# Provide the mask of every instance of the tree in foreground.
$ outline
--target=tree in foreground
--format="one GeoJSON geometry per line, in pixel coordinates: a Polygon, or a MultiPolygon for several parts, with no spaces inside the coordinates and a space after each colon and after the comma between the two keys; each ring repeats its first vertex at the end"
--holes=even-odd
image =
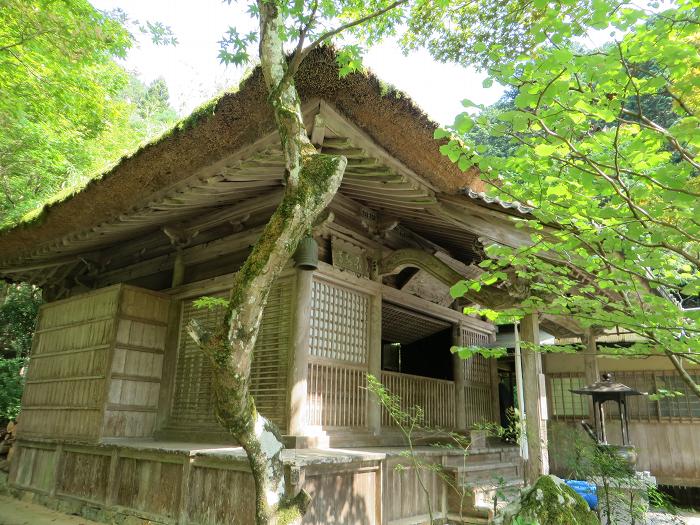
{"type": "Polygon", "coordinates": [[[700,312],[697,300],[700,290],[700,135],[699,117],[700,6],[692,0],[679,0],[663,10],[651,12],[636,6],[620,6],[609,14],[604,4],[595,2],[588,28],[612,33],[613,41],[598,50],[567,45],[568,37],[580,30],[551,13],[553,5],[541,2],[552,23],[536,37],[544,44],[533,54],[517,56],[489,67],[490,78],[517,91],[513,106],[481,117],[468,112],[459,116],[451,129],[437,132],[438,138],[448,138],[441,150],[459,165],[477,163],[494,196],[532,206],[531,218],[520,225],[531,232],[531,245],[522,247],[491,246],[487,251],[489,258],[480,265],[488,271],[476,282],[461,282],[452,289],[458,297],[467,289],[504,280],[507,267],[531,283],[533,296],[510,314],[538,312],[571,316],[596,329],[618,327],[641,336],[648,342],[614,350],[621,354],[666,356],[695,394],[699,396],[698,373],[691,368],[700,364],[700,312]],[[508,157],[499,154],[499,150],[475,143],[468,137],[474,124],[483,127],[493,136],[507,138],[517,146],[508,157]]]}
{"type": "MultiPolygon", "coordinates": [[[[249,12],[259,21],[259,31],[244,35],[231,27],[221,43],[220,58],[225,63],[244,63],[250,60],[249,48],[257,42],[260,64],[285,161],[285,191],[281,203],[271,217],[258,242],[234,278],[222,325],[211,333],[194,323],[190,324],[189,333],[210,358],[213,370],[213,386],[217,419],[246,451],[256,488],[256,524],[299,522],[308,504],[307,493],[286,494],[281,453],[283,448],[278,431],[256,408],[250,392],[251,361],[263,311],[270,289],[302,238],[310,232],[318,216],[330,202],[340,185],[347,161],[344,157],[319,153],[310,142],[302,118],[300,98],[295,86],[295,76],[305,57],[316,47],[342,36],[338,57],[341,74],[348,74],[360,66],[362,49],[387,37],[398,37],[408,51],[417,46],[427,46],[434,54],[439,54],[438,42],[453,36],[453,28],[458,28],[462,51],[473,58],[463,61],[488,60],[481,46],[498,45],[498,54],[493,61],[533,47],[531,28],[542,26],[543,7],[518,0],[503,1],[495,12],[491,1],[455,2],[436,0],[286,2],[279,0],[260,0],[248,4],[249,12]]],[[[589,16],[589,2],[578,2],[561,9],[561,16],[589,16]]]]}

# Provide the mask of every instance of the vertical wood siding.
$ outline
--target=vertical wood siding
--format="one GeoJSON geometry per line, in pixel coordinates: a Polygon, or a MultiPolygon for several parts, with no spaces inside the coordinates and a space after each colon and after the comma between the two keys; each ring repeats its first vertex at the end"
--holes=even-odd
{"type": "Polygon", "coordinates": [[[116,333],[118,300],[120,289],[116,286],[66,300],[47,304],[41,308],[33,345],[25,390],[22,403],[22,423],[19,436],[37,436],[94,440],[98,438],[101,428],[105,386],[109,367],[109,353],[116,333]]]}
{"type": "MultiPolygon", "coordinates": [[[[463,361],[465,382],[465,400],[466,420],[468,427],[478,422],[489,421],[493,420],[492,389],[497,388],[497,385],[493,385],[489,361],[482,356],[477,354],[463,361]]],[[[462,346],[479,346],[483,347],[489,345],[489,335],[462,327],[462,346]]]]}
{"type": "MultiPolygon", "coordinates": [[[[255,399],[258,410],[282,429],[286,427],[287,401],[287,367],[291,341],[292,315],[291,308],[293,288],[293,280],[287,278],[279,280],[273,287],[264,311],[260,330],[254,351],[251,373],[251,391],[255,399]]],[[[173,399],[169,427],[180,429],[191,429],[215,431],[220,428],[214,414],[211,367],[206,357],[186,333],[187,322],[196,318],[204,328],[214,330],[221,320],[224,312],[224,308],[200,309],[194,307],[194,298],[183,301],[173,399]]],[[[211,297],[228,297],[228,291],[207,295],[211,297]]]]}
{"type": "Polygon", "coordinates": [[[160,377],[167,311],[170,299],[160,294],[127,286],[117,285],[43,306],[40,312],[22,404],[23,413],[20,435],[24,437],[66,438],[91,441],[104,437],[123,436],[152,436],[160,377]]]}
{"type": "Polygon", "coordinates": [[[332,364],[313,362],[309,364],[307,386],[307,414],[308,424],[326,427],[342,427],[363,428],[367,426],[367,410],[366,367],[356,367],[340,364],[332,364]]]}
{"type": "Polygon", "coordinates": [[[102,433],[103,437],[150,437],[154,433],[165,345],[168,314],[170,300],[163,296],[147,293],[131,288],[124,288],[119,308],[119,316],[109,381],[104,423],[102,433]]]}
{"type": "MultiPolygon", "coordinates": [[[[433,513],[433,518],[445,517],[446,508],[445,485],[436,472],[425,469],[421,469],[417,472],[405,458],[387,458],[383,471],[384,476],[383,485],[383,519],[385,523],[402,520],[401,523],[416,524],[428,523],[428,500],[433,513]],[[422,489],[418,475],[427,489],[428,494],[422,489]]],[[[427,464],[435,462],[440,463],[440,457],[418,457],[427,464]]]]}
{"type": "Polygon", "coordinates": [[[306,525],[380,525],[377,518],[379,473],[377,468],[361,471],[353,470],[327,473],[307,476],[304,488],[312,497],[311,505],[306,514],[302,523],[306,525]]]}
{"type": "MultiPolygon", "coordinates": [[[[382,372],[381,381],[392,394],[399,396],[402,410],[412,413],[413,407],[420,407],[423,412],[425,426],[453,429],[456,424],[454,382],[450,381],[398,373],[390,372],[382,372]]],[[[382,425],[390,427],[395,426],[395,422],[390,417],[386,410],[382,410],[382,425]]]]}
{"type": "Polygon", "coordinates": [[[255,501],[255,491],[252,477],[248,472],[218,468],[201,467],[192,468],[185,507],[187,523],[206,525],[246,525],[254,523],[255,501]]]}
{"type": "Polygon", "coordinates": [[[137,458],[121,457],[119,461],[117,472],[115,503],[120,506],[171,518],[176,518],[181,494],[183,465],[179,463],[171,463],[137,458]]]}

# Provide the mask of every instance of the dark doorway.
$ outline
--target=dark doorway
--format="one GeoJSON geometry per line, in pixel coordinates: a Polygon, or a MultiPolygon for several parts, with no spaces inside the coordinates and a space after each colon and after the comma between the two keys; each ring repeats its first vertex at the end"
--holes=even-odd
{"type": "Polygon", "coordinates": [[[382,338],[382,370],[446,380],[453,380],[453,359],[450,349],[452,345],[452,324],[393,304],[385,303],[383,307],[382,338]]]}

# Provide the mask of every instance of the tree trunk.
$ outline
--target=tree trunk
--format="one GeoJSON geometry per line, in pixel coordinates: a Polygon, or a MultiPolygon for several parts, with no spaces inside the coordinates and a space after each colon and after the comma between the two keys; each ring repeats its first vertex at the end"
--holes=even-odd
{"type": "Polygon", "coordinates": [[[315,220],[330,202],[340,185],[347,162],[345,157],[319,154],[310,141],[303,123],[300,100],[294,84],[293,72],[287,72],[287,63],[279,33],[280,21],[276,5],[272,2],[260,0],[260,53],[262,70],[269,93],[269,100],[273,108],[286,164],[286,188],[282,201],[270,219],[254,249],[234,278],[228,306],[222,326],[213,334],[203,333],[195,322],[189,326],[190,334],[210,358],[213,368],[213,387],[217,419],[246,451],[256,488],[256,525],[299,523],[309,503],[309,496],[303,491],[297,494],[285,494],[284,471],[281,454],[284,447],[276,426],[257,412],[254,400],[250,394],[250,373],[254,347],[258,334],[264,308],[272,285],[283,269],[303,236],[310,232],[315,220]]]}

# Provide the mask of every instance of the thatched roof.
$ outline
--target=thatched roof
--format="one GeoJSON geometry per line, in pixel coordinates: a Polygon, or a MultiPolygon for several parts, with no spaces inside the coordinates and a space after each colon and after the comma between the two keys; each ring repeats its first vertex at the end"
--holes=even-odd
{"type": "MultiPolygon", "coordinates": [[[[34,220],[0,233],[0,261],[18,260],[34,251],[38,247],[114,219],[148,203],[153,195],[169,188],[209,165],[252,143],[275,128],[260,68],[256,68],[235,93],[229,93],[202,107],[157,141],[144,147],[129,157],[125,158],[112,169],[69,198],[46,207],[34,220]]],[[[438,151],[439,145],[432,137],[437,126],[404,94],[388,88],[373,74],[358,73],[339,78],[334,52],[327,47],[315,51],[304,61],[297,78],[297,86],[303,102],[318,99],[327,101],[366,133],[389,153],[442,193],[455,194],[467,187],[479,192],[482,188],[475,170],[464,173],[438,151]]]]}

